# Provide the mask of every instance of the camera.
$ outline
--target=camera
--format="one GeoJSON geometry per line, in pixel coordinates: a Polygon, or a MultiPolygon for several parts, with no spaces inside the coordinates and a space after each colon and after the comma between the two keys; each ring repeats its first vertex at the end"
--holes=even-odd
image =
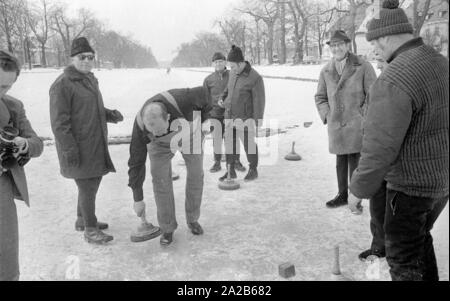
{"type": "Polygon", "coordinates": [[[2,131],[0,128],[0,167],[7,169],[11,169],[18,161],[14,155],[20,150],[18,148],[13,141],[19,134],[19,130],[15,128],[10,126],[5,126],[2,131]]]}

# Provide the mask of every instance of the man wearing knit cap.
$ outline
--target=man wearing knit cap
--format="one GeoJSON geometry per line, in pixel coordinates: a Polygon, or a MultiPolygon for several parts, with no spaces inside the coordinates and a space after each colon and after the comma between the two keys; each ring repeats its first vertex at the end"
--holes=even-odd
{"type": "MultiPolygon", "coordinates": [[[[255,140],[256,138],[257,129],[262,126],[265,107],[265,89],[263,79],[252,67],[249,62],[245,61],[242,51],[239,47],[233,45],[231,50],[228,55],[228,60],[231,70],[228,86],[223,95],[219,104],[225,106],[225,147],[227,155],[227,163],[230,167],[230,175],[233,179],[237,178],[235,170],[235,164],[240,145],[239,140],[243,142],[248,161],[250,166],[249,171],[244,180],[251,181],[258,179],[258,148],[255,140]]],[[[228,173],[218,180],[223,181],[228,177],[228,173]]]]}
{"type": "Polygon", "coordinates": [[[90,243],[103,244],[114,239],[100,230],[108,229],[108,224],[98,222],[95,213],[95,200],[103,176],[111,172],[116,172],[108,150],[108,136],[107,123],[117,123],[123,121],[123,116],[116,110],[109,110],[104,107],[102,96],[99,89],[98,81],[91,71],[94,66],[95,51],[91,47],[86,38],[80,37],[73,41],[71,51],[72,62],[56,80],[50,88],[50,110],[51,124],[55,139],[60,165],[61,173],[63,177],[75,180],[78,190],[77,219],[74,226],[77,231],[84,231],[85,240],[90,243]]]}
{"type": "MultiPolygon", "coordinates": [[[[210,170],[210,172],[215,173],[221,171],[222,144],[225,126],[224,125],[224,115],[225,109],[218,103],[222,95],[228,84],[230,71],[226,67],[226,57],[220,52],[216,52],[213,56],[212,60],[215,70],[215,72],[208,76],[204,81],[204,87],[208,92],[209,100],[213,107],[212,111],[210,112],[211,122],[213,126],[214,158],[215,162],[213,166],[210,170]]],[[[240,162],[239,157],[235,163],[235,168],[239,171],[245,172],[246,170],[240,162]]]]}
{"type": "Polygon", "coordinates": [[[374,18],[368,25],[367,40],[371,42],[374,52],[378,54],[389,64],[372,87],[365,121],[362,153],[359,165],[353,176],[350,188],[352,195],[349,200],[351,207],[360,198],[371,198],[373,209],[371,213],[371,225],[375,239],[384,239],[387,260],[393,280],[414,280],[437,281],[439,277],[432,237],[430,232],[435,222],[448,202],[449,185],[449,71],[448,60],[432,48],[424,44],[421,38],[414,38],[413,29],[404,11],[399,8],[399,1],[384,1],[378,20],[374,18]],[[380,193],[386,184],[386,193],[380,193]]]}
{"type": "Polygon", "coordinates": [[[164,246],[170,245],[173,240],[173,234],[178,226],[175,211],[175,198],[173,188],[171,168],[171,161],[177,151],[181,152],[186,164],[187,171],[185,203],[186,221],[191,233],[195,235],[202,235],[204,231],[199,223],[204,181],[203,160],[203,132],[210,132],[209,113],[212,109],[205,87],[198,87],[190,89],[175,89],[159,93],[148,100],[139,112],[134,123],[130,149],[129,168],[129,186],[133,192],[135,213],[140,217],[145,213],[146,206],[144,201],[143,186],[145,180],[147,155],[149,156],[154,196],[157,208],[157,216],[162,235],[159,243],[164,246]],[[183,135],[187,130],[187,135],[183,135]]]}
{"type": "Polygon", "coordinates": [[[362,145],[362,131],[363,109],[370,88],[376,79],[376,74],[371,64],[350,52],[351,40],[342,30],[336,30],[327,43],[331,49],[332,61],[325,66],[320,75],[315,101],[320,116],[323,122],[328,127],[329,147],[330,154],[336,154],[336,171],[338,187],[338,195],[325,205],[329,208],[336,208],[348,205],[348,184],[358,164],[362,145]]]}

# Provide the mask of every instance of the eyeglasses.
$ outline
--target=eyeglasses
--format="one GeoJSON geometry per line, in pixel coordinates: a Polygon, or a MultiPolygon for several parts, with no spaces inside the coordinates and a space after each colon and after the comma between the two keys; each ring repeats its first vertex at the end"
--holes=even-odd
{"type": "Polygon", "coordinates": [[[81,54],[77,56],[79,60],[84,61],[86,59],[90,60],[88,61],[92,61],[96,58],[95,57],[94,55],[85,55],[81,54]]]}
{"type": "Polygon", "coordinates": [[[346,42],[338,42],[336,43],[331,43],[329,44],[330,48],[336,48],[341,47],[346,44],[344,43],[346,42]]]}

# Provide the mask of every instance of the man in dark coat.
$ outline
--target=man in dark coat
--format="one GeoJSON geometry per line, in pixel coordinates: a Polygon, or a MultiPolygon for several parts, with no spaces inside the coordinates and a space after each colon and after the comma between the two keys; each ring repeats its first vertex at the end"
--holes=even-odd
{"type": "Polygon", "coordinates": [[[437,281],[439,277],[432,237],[430,232],[435,222],[448,202],[449,188],[449,64],[447,59],[413,35],[413,28],[404,12],[399,6],[399,1],[384,1],[379,17],[370,21],[368,26],[367,39],[374,46],[374,51],[389,64],[371,88],[367,113],[364,124],[364,136],[360,162],[351,182],[349,205],[357,204],[359,199],[371,198],[371,227],[374,239],[372,248],[364,256],[376,253],[375,247],[386,253],[391,275],[393,280],[414,280],[437,281]]]}
{"type": "Polygon", "coordinates": [[[122,115],[117,110],[112,111],[105,108],[97,80],[91,71],[94,66],[95,53],[89,44],[86,38],[81,37],[73,41],[71,54],[72,64],[65,69],[63,74],[56,79],[50,90],[50,113],[52,129],[54,134],[62,175],[67,178],[74,179],[78,187],[78,192],[77,220],[75,224],[76,231],[85,231],[84,236],[87,241],[93,243],[103,243],[113,240],[112,236],[106,234],[100,231],[108,228],[107,224],[98,222],[95,213],[95,201],[97,192],[103,176],[115,170],[108,149],[108,139],[107,122],[117,123],[123,120],[122,115]]]}
{"type": "MultiPolygon", "coordinates": [[[[257,130],[262,126],[265,108],[265,90],[263,78],[258,73],[244,58],[242,51],[239,47],[233,45],[227,57],[231,69],[229,82],[227,88],[224,92],[219,104],[225,108],[225,147],[227,155],[227,163],[230,167],[230,175],[233,179],[237,178],[235,170],[235,164],[237,157],[240,152],[239,147],[242,140],[249,164],[249,171],[244,180],[251,181],[258,179],[258,148],[256,142],[257,130]]],[[[227,178],[228,172],[219,179],[223,181],[227,178]]]]}
{"type": "Polygon", "coordinates": [[[371,64],[358,57],[350,52],[351,41],[343,31],[339,30],[335,32],[327,43],[330,47],[333,57],[332,61],[325,66],[321,72],[315,100],[322,122],[328,126],[329,145],[330,153],[337,155],[336,167],[338,184],[338,195],[326,204],[328,208],[336,208],[348,204],[348,182],[357,166],[359,160],[362,142],[362,130],[363,108],[370,88],[376,79],[376,74],[371,64]]]}
{"type": "MultiPolygon", "coordinates": [[[[214,146],[214,158],[215,162],[213,166],[210,170],[210,172],[215,173],[221,171],[221,166],[223,138],[225,128],[224,121],[224,117],[225,109],[218,104],[229,82],[229,71],[226,67],[226,58],[223,53],[218,52],[213,55],[212,60],[215,68],[215,72],[209,75],[204,81],[204,88],[208,90],[209,100],[214,107],[210,113],[210,120],[213,126],[214,146]]],[[[242,172],[246,172],[246,168],[241,163],[239,159],[239,154],[235,163],[235,169],[242,172]]]]}
{"type": "Polygon", "coordinates": [[[203,230],[198,221],[200,217],[200,208],[202,200],[204,179],[203,162],[203,132],[210,132],[209,113],[213,107],[209,103],[206,89],[201,87],[190,89],[177,89],[166,91],[156,95],[147,101],[137,116],[134,124],[130,149],[129,168],[129,185],[133,191],[135,213],[140,217],[145,213],[145,207],[143,191],[143,185],[146,173],[146,159],[149,155],[155,201],[157,206],[157,215],[162,234],[160,243],[165,246],[172,243],[174,231],[178,228],[175,212],[175,200],[172,183],[171,161],[177,151],[181,152],[186,164],[187,172],[185,204],[186,218],[188,226],[194,235],[203,235],[203,230]]]}
{"type": "Polygon", "coordinates": [[[11,87],[16,81],[20,72],[19,62],[13,55],[5,51],[0,51],[0,281],[8,281],[19,280],[19,240],[17,211],[14,199],[18,199],[24,201],[29,207],[29,198],[25,173],[23,166],[32,158],[40,156],[43,151],[43,144],[32,128],[26,116],[22,102],[6,94],[11,87]]]}

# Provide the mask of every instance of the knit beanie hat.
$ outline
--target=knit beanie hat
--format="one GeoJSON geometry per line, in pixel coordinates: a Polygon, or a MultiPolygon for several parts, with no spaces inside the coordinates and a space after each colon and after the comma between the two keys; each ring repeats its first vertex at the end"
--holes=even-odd
{"type": "Polygon", "coordinates": [[[218,60],[222,60],[226,61],[226,59],[225,55],[220,52],[216,52],[216,54],[215,52],[212,58],[212,62],[214,62],[218,60]]]}
{"type": "Polygon", "coordinates": [[[88,41],[85,37],[80,37],[78,38],[73,40],[71,50],[71,57],[73,57],[77,55],[77,54],[89,52],[95,53],[95,52],[90,45],[88,41]]]}
{"type": "Polygon", "coordinates": [[[238,47],[234,45],[233,44],[232,48],[229,53],[228,56],[227,60],[230,62],[241,63],[239,62],[244,62],[244,57],[241,49],[238,47]]]}
{"type": "Polygon", "coordinates": [[[407,16],[403,9],[399,8],[399,0],[385,0],[382,5],[379,18],[375,17],[368,24],[366,38],[369,42],[384,36],[401,34],[408,33],[413,34],[413,28],[409,21],[407,16]]]}

